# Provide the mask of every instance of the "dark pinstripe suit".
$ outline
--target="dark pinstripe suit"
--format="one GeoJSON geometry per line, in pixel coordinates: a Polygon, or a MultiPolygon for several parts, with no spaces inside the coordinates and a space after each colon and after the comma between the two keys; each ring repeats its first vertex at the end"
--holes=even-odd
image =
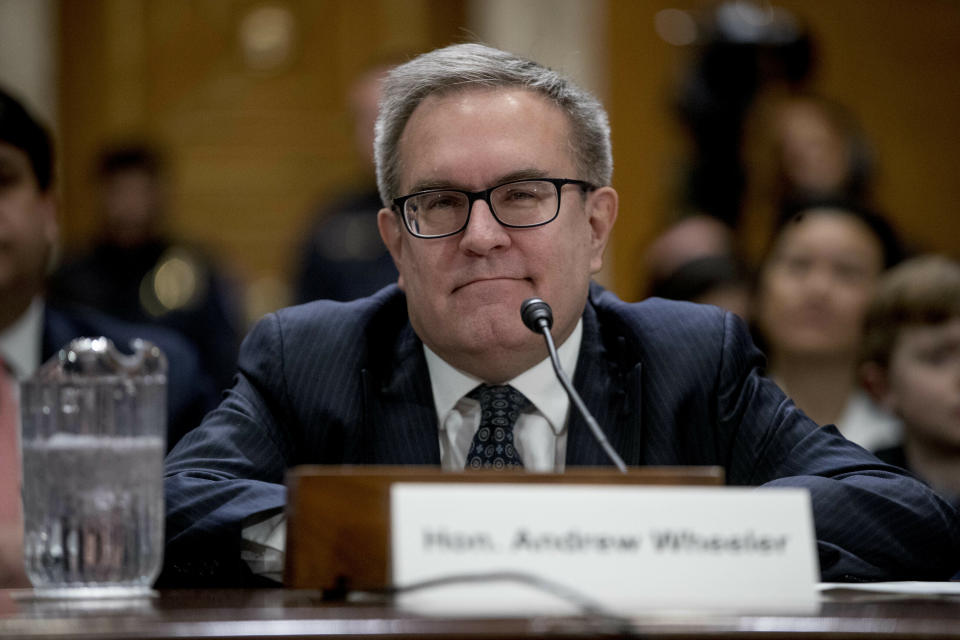
{"type": "MultiPolygon", "coordinates": [[[[723,465],[730,485],[805,486],[812,492],[822,573],[825,580],[934,578],[949,576],[959,561],[960,531],[953,510],[920,483],[843,439],[833,427],[819,429],[768,379],[761,376],[762,358],[739,319],[714,307],[654,300],[629,305],[594,286],[584,313],[584,333],[574,384],[628,465],[723,465]]],[[[217,409],[183,439],[167,459],[168,577],[172,582],[195,581],[191,573],[214,572],[221,580],[230,580],[225,564],[236,570],[241,522],[250,515],[284,505],[283,475],[286,468],[300,463],[439,465],[439,451],[436,413],[422,347],[407,319],[405,298],[393,285],[368,298],[346,304],[320,301],[274,313],[259,323],[242,345],[239,380],[217,409]],[[206,555],[219,560],[198,563],[206,555]]],[[[608,463],[579,416],[570,414],[567,465],[604,465],[608,463]]]]}

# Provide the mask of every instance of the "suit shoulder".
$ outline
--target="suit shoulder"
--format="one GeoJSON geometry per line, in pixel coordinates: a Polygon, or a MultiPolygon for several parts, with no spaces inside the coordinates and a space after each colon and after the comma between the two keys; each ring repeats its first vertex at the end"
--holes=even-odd
{"type": "Polygon", "coordinates": [[[641,302],[629,303],[621,300],[606,290],[593,298],[594,305],[600,318],[618,324],[628,333],[632,333],[642,340],[673,339],[686,339],[710,336],[718,339],[725,329],[728,312],[714,306],[656,298],[650,298],[641,302]]]}
{"type": "Polygon", "coordinates": [[[395,285],[390,285],[370,296],[350,301],[316,300],[282,309],[271,314],[286,332],[308,332],[316,337],[330,338],[341,336],[360,335],[369,331],[371,327],[393,323],[400,319],[406,320],[405,297],[395,285]]]}
{"type": "Polygon", "coordinates": [[[387,344],[407,323],[405,296],[395,285],[390,285],[371,296],[347,302],[328,300],[318,300],[282,309],[267,315],[256,324],[244,341],[244,345],[260,350],[281,348],[286,357],[305,358],[358,356],[387,344]]]}
{"type": "Polygon", "coordinates": [[[715,367],[725,359],[738,362],[744,359],[752,359],[761,355],[754,344],[745,323],[735,314],[715,306],[653,298],[636,303],[627,303],[606,292],[591,298],[608,344],[610,335],[620,336],[624,347],[649,366],[655,363],[671,363],[679,367],[686,363],[697,366],[715,367]]]}

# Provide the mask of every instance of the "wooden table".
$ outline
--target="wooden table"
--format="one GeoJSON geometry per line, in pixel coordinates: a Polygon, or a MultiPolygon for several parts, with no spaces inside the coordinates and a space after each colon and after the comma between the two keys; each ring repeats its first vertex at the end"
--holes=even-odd
{"type": "Polygon", "coordinates": [[[435,637],[467,639],[631,637],[674,640],[690,638],[733,639],[807,638],[812,639],[864,638],[960,639],[960,596],[911,596],[845,592],[825,597],[818,616],[644,616],[622,621],[588,617],[554,617],[480,618],[426,617],[404,612],[385,602],[369,604],[324,603],[316,591],[278,590],[179,590],[159,592],[155,597],[132,601],[85,602],[43,601],[23,597],[29,592],[0,591],[0,638],[47,639],[131,638],[136,639],[195,638],[412,638],[435,637]]]}

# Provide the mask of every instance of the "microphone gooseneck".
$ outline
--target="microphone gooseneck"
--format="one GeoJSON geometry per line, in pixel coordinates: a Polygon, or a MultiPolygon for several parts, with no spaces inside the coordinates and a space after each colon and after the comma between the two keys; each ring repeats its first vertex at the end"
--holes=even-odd
{"type": "Polygon", "coordinates": [[[521,306],[521,317],[525,325],[535,333],[542,333],[546,342],[552,365],[557,377],[570,399],[584,419],[592,433],[608,457],[622,474],[627,472],[627,467],[622,459],[610,444],[605,435],[562,369],[550,329],[553,323],[553,317],[551,307],[546,302],[538,298],[531,298],[524,301],[521,306]]]}

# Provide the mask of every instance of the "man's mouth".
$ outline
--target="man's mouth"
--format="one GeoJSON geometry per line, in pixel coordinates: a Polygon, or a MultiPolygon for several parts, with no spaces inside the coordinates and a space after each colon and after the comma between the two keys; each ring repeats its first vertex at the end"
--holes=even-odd
{"type": "Polygon", "coordinates": [[[472,285],[485,284],[493,284],[498,282],[517,281],[531,282],[530,278],[507,276],[492,276],[488,277],[480,277],[471,279],[454,287],[452,291],[456,292],[472,285]]]}

